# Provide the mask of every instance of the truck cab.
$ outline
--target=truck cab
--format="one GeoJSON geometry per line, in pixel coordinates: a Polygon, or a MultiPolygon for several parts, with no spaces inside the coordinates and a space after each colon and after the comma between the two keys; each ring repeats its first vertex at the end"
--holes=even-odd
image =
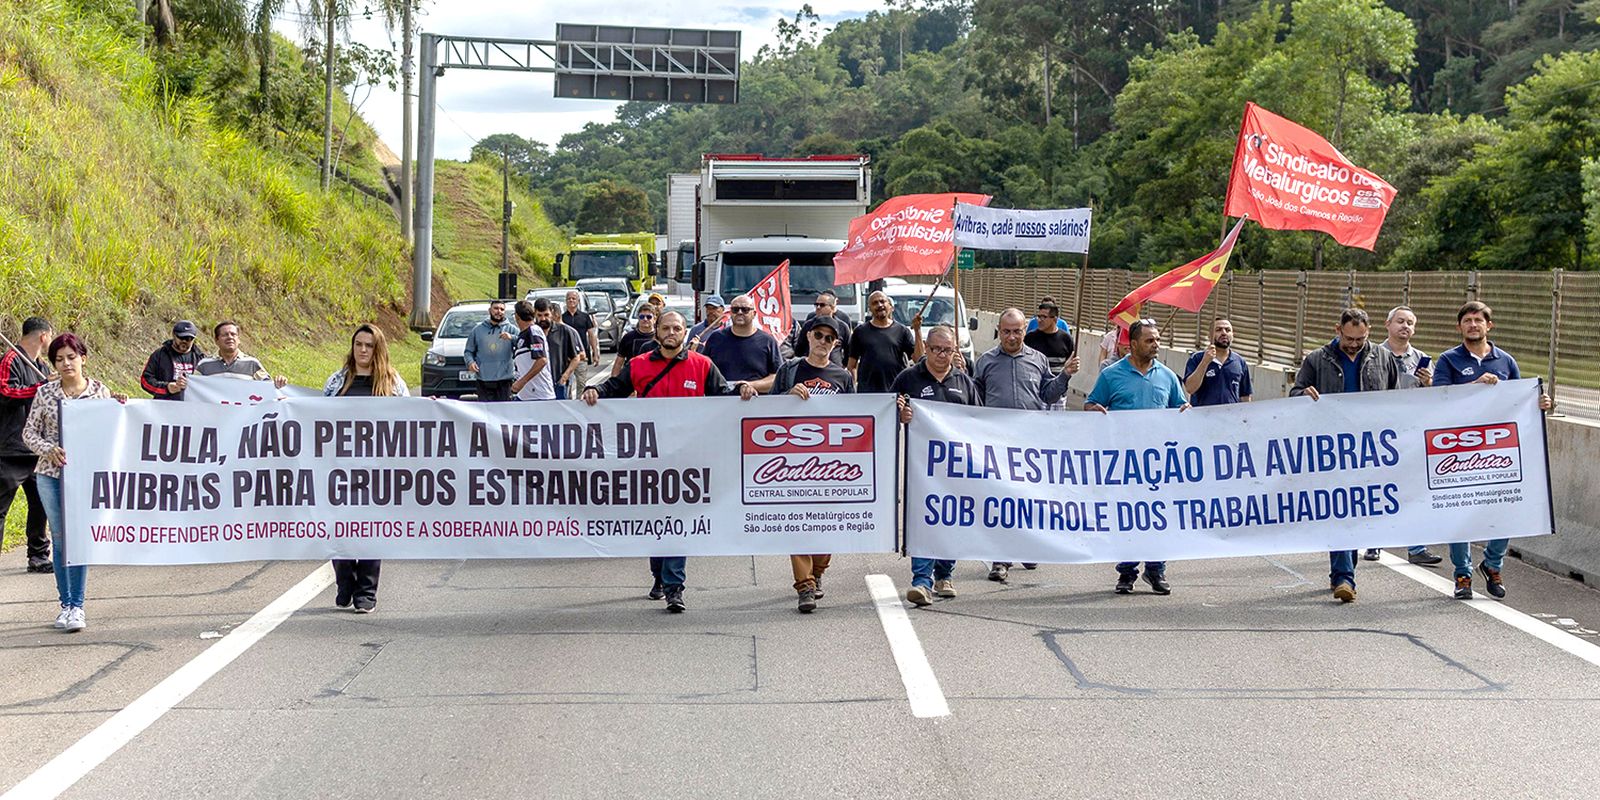
{"type": "Polygon", "coordinates": [[[625,278],[634,293],[642,293],[650,290],[654,285],[652,270],[654,262],[655,235],[647,233],[627,234],[580,234],[574,237],[567,253],[557,254],[553,275],[553,283],[559,287],[574,287],[579,280],[593,278],[625,278]]]}

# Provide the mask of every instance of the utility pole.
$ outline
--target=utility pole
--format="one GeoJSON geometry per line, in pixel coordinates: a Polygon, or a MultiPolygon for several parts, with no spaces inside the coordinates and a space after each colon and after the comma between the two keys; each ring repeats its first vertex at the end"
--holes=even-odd
{"type": "Polygon", "coordinates": [[[502,275],[510,274],[509,261],[509,226],[512,214],[512,206],[509,196],[509,153],[507,148],[503,146],[502,150],[503,176],[502,206],[503,210],[502,219],[502,235],[501,252],[502,258],[501,271],[502,275]]]}
{"type": "Polygon", "coordinates": [[[405,0],[402,13],[403,52],[401,69],[402,73],[403,126],[400,182],[401,186],[402,234],[407,246],[413,244],[413,192],[412,169],[413,134],[413,77],[415,68],[413,50],[413,0],[405,0]]]}
{"type": "Polygon", "coordinates": [[[332,172],[332,137],[333,113],[335,0],[326,0],[325,17],[325,112],[321,182],[321,188],[325,192],[330,188],[332,172]]]}

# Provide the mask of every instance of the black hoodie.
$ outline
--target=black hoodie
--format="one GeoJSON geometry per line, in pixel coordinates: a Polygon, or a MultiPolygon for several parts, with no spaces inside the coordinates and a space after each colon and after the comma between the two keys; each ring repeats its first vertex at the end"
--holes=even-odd
{"type": "Polygon", "coordinates": [[[193,373],[200,360],[205,357],[197,345],[192,346],[187,353],[180,354],[174,349],[173,340],[169,339],[148,358],[141,379],[141,387],[156,399],[167,400],[182,400],[184,392],[169,393],[166,385],[180,377],[193,373]]]}

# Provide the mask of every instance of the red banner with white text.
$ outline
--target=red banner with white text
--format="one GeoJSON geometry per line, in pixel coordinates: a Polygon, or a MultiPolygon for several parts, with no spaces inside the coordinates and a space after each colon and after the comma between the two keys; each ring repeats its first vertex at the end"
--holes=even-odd
{"type": "Polygon", "coordinates": [[[986,206],[992,198],[987,195],[964,193],[901,195],[886,201],[873,213],[856,218],[851,223],[846,246],[834,258],[836,284],[859,283],[892,276],[943,274],[949,267],[955,252],[953,210],[955,202],[986,206]]]}

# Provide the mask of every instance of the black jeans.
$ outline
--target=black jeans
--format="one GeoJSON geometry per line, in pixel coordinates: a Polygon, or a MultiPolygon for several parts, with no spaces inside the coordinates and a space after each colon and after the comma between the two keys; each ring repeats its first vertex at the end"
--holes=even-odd
{"type": "Polygon", "coordinates": [[[480,402],[501,402],[511,400],[512,396],[511,390],[512,380],[507,379],[502,381],[478,381],[477,397],[480,402]]]}
{"type": "Polygon", "coordinates": [[[379,581],[381,561],[368,559],[356,560],[334,559],[332,563],[335,574],[337,591],[341,595],[348,595],[354,600],[363,600],[375,602],[379,581]]]}
{"type": "Polygon", "coordinates": [[[28,560],[30,564],[50,561],[50,540],[47,530],[47,518],[38,491],[36,478],[32,471],[33,465],[37,463],[37,458],[23,459],[6,458],[3,470],[5,474],[0,480],[0,516],[9,511],[19,487],[23,490],[27,504],[26,535],[28,560]]]}

